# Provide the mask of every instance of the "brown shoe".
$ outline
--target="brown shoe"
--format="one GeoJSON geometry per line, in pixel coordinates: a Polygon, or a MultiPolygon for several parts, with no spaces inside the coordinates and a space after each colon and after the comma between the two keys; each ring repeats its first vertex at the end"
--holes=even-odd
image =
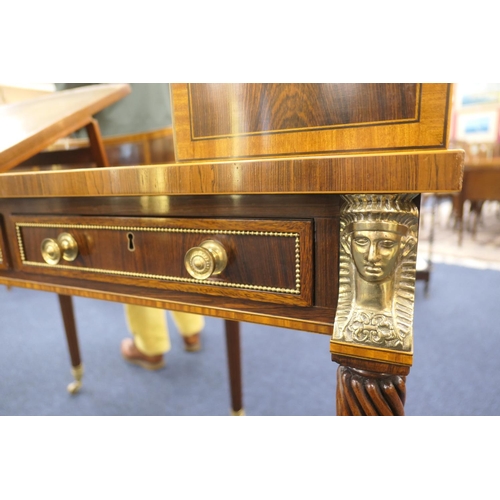
{"type": "Polygon", "coordinates": [[[121,344],[121,353],[124,359],[129,362],[148,370],[157,370],[165,366],[165,362],[163,359],[163,354],[151,356],[146,355],[140,352],[135,345],[134,341],[130,338],[125,338],[121,344]]]}
{"type": "Polygon", "coordinates": [[[184,345],[185,350],[188,352],[196,352],[201,350],[201,347],[200,334],[198,333],[193,335],[183,337],[184,345]]]}

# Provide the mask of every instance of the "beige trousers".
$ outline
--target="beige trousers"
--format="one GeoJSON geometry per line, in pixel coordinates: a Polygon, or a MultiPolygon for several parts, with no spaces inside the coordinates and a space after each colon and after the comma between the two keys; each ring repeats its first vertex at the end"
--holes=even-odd
{"type": "MultiPolygon", "coordinates": [[[[161,309],[142,306],[130,305],[126,304],[125,307],[126,318],[129,329],[134,338],[134,343],[141,352],[147,355],[155,355],[168,352],[171,348],[166,316],[165,310],[161,309]]],[[[205,324],[203,316],[195,314],[172,311],[170,311],[173,320],[181,335],[188,336],[201,332],[205,324]]]]}

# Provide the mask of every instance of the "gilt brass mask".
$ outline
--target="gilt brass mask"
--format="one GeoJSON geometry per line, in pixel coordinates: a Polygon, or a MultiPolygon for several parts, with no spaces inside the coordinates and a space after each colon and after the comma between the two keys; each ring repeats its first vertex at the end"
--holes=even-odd
{"type": "MultiPolygon", "coordinates": [[[[411,199],[416,195],[345,195],[340,220],[341,233],[339,298],[332,342],[336,342],[374,348],[411,352],[413,348],[412,328],[413,320],[418,220],[418,211],[411,199]]],[[[377,359],[376,354],[369,357],[377,359]]]]}

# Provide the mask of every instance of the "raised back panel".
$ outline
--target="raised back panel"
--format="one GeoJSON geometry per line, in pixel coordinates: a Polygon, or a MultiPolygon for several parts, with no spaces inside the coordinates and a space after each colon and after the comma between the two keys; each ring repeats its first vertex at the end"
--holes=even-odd
{"type": "Polygon", "coordinates": [[[264,83],[260,84],[172,84],[172,96],[177,157],[178,161],[281,155],[322,154],[394,149],[446,148],[450,91],[449,84],[382,83],[372,84],[291,84],[264,83]]]}
{"type": "Polygon", "coordinates": [[[248,85],[235,84],[215,85],[190,84],[191,127],[193,139],[198,139],[310,129],[316,129],[380,123],[389,121],[408,122],[418,120],[418,93],[419,87],[415,84],[377,84],[370,86],[363,84],[276,84],[267,83],[248,85]],[[233,109],[233,103],[238,103],[237,107],[233,109]]]}

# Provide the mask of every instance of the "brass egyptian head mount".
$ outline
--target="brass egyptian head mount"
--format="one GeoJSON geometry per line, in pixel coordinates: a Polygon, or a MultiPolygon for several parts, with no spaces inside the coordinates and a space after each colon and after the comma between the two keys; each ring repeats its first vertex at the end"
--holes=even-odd
{"type": "Polygon", "coordinates": [[[418,210],[412,200],[416,195],[398,194],[343,195],[344,203],[340,218],[340,244],[339,299],[332,341],[371,348],[412,352],[412,332],[418,224],[418,210]]]}

